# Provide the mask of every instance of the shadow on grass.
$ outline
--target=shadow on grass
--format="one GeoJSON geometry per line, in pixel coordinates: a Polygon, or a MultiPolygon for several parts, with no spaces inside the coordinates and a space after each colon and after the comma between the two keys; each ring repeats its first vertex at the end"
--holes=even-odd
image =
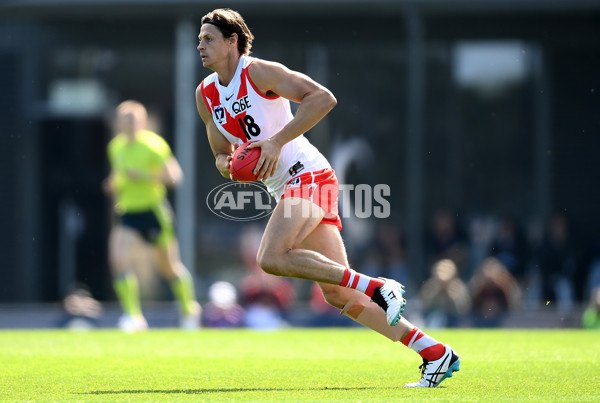
{"type": "Polygon", "coordinates": [[[276,392],[299,391],[307,391],[311,390],[316,391],[344,391],[359,390],[380,389],[382,388],[370,387],[320,387],[312,388],[309,387],[305,388],[218,388],[196,389],[184,389],[162,390],[118,390],[96,391],[83,392],[79,394],[103,395],[120,394],[193,394],[216,393],[259,392],[276,392]]]}

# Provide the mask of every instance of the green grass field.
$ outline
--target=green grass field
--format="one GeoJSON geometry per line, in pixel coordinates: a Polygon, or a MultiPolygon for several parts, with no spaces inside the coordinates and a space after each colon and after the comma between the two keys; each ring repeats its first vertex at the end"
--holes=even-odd
{"type": "Polygon", "coordinates": [[[452,345],[461,356],[461,370],[436,389],[402,389],[403,384],[418,380],[419,357],[400,343],[392,343],[383,337],[363,329],[292,329],[276,332],[206,330],[189,333],[172,330],[153,330],[143,334],[131,335],[109,330],[87,332],[49,331],[0,331],[0,401],[78,402],[155,401],[331,401],[468,400],[532,400],[545,401],[568,400],[600,401],[600,333],[580,331],[517,330],[473,330],[431,331],[431,335],[452,345]]]}

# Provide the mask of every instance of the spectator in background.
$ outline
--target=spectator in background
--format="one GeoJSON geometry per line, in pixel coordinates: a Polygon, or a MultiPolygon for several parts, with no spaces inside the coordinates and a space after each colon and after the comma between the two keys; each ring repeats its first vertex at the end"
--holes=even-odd
{"type": "Polygon", "coordinates": [[[292,306],[295,300],[295,291],[290,282],[284,278],[271,276],[255,267],[255,269],[250,269],[250,273],[243,278],[241,284],[241,299],[242,305],[246,311],[244,321],[247,327],[258,329],[268,330],[290,326],[286,319],[286,315],[292,306]]]}
{"type": "Polygon", "coordinates": [[[507,216],[500,221],[497,232],[494,238],[488,255],[497,258],[518,281],[521,282],[525,273],[525,269],[529,256],[527,242],[516,221],[513,217],[507,216]]]}
{"type": "Polygon", "coordinates": [[[443,259],[449,259],[454,262],[458,270],[460,277],[465,277],[464,269],[468,253],[467,250],[467,243],[463,234],[460,230],[455,215],[446,209],[439,209],[434,213],[431,223],[431,228],[427,243],[428,256],[432,259],[431,266],[437,261],[443,259]]]}
{"type": "Polygon", "coordinates": [[[496,327],[501,325],[503,320],[508,313],[519,306],[521,298],[521,291],[516,280],[498,259],[491,257],[485,260],[476,270],[468,285],[470,290],[474,325],[478,327],[496,327]]]}
{"type": "Polygon", "coordinates": [[[244,323],[247,327],[258,329],[269,330],[289,326],[285,316],[296,300],[296,292],[290,280],[286,278],[273,276],[266,273],[258,266],[256,257],[260,244],[262,234],[260,229],[256,226],[251,225],[244,228],[240,238],[240,253],[247,273],[242,279],[240,285],[240,302],[245,310],[244,323]]]}
{"type": "Polygon", "coordinates": [[[538,260],[538,256],[544,237],[544,225],[542,220],[538,217],[534,217],[529,220],[524,228],[524,232],[526,240],[529,256],[526,263],[521,284],[523,292],[523,305],[525,309],[538,309],[542,304],[546,305],[547,300],[543,302],[543,283],[542,272],[538,260]]]}
{"type": "Polygon", "coordinates": [[[600,330],[600,287],[596,287],[593,291],[590,297],[589,305],[584,312],[582,319],[582,327],[585,329],[589,329],[600,330]]]}
{"type": "Polygon", "coordinates": [[[547,230],[537,257],[537,261],[540,267],[543,284],[543,298],[548,301],[556,301],[559,311],[563,313],[567,313],[572,310],[576,301],[580,295],[583,287],[579,279],[581,275],[581,252],[577,242],[572,233],[568,219],[563,213],[558,212],[551,216],[547,230]]]}
{"type": "Polygon", "coordinates": [[[134,269],[139,263],[139,253],[148,250],[145,246],[150,246],[156,263],[161,273],[169,282],[180,307],[180,327],[187,329],[198,328],[200,316],[200,307],[195,298],[193,282],[190,273],[180,260],[177,240],[175,235],[172,210],[167,199],[167,187],[173,187],[180,183],[183,175],[179,164],[165,140],[157,134],[147,129],[148,115],[145,107],[139,102],[129,100],[121,103],[116,109],[115,127],[116,135],[108,145],[108,156],[111,168],[110,176],[104,181],[104,190],[113,197],[115,218],[109,239],[109,259],[113,280],[113,285],[124,313],[117,325],[126,332],[145,330],[148,326],[141,309],[137,278],[134,269]]]}
{"type": "Polygon", "coordinates": [[[490,216],[480,215],[470,217],[468,224],[468,244],[467,248],[468,252],[468,257],[467,262],[462,271],[461,278],[466,279],[471,278],[476,268],[489,256],[489,252],[496,228],[496,220],[490,216]]]}
{"type": "Polygon", "coordinates": [[[403,284],[407,285],[407,287],[411,285],[406,261],[405,242],[402,231],[394,223],[384,222],[378,228],[377,236],[385,252],[385,265],[386,269],[383,274],[383,277],[393,278],[397,279],[403,284]]]}
{"type": "Polygon", "coordinates": [[[237,292],[233,284],[225,281],[217,281],[209,287],[208,294],[209,298],[209,302],[204,305],[203,312],[203,321],[205,326],[210,327],[230,328],[235,327],[242,327],[244,318],[244,310],[237,302],[237,292]]]}
{"type": "Polygon", "coordinates": [[[459,278],[456,266],[452,260],[448,259],[442,259],[434,264],[431,277],[425,282],[420,292],[420,299],[423,305],[425,320],[425,327],[432,328],[455,327],[459,324],[460,318],[464,315],[468,314],[471,305],[469,292],[464,282],[459,278]]]}
{"type": "Polygon", "coordinates": [[[591,252],[591,256],[589,266],[589,270],[587,275],[586,284],[585,297],[588,298],[593,295],[593,290],[600,287],[600,238],[596,238],[592,245],[591,252]]]}
{"type": "Polygon", "coordinates": [[[65,317],[61,319],[59,326],[72,330],[88,330],[98,327],[98,319],[102,312],[102,307],[99,301],[94,298],[91,293],[85,285],[79,284],[63,299],[63,306],[65,313],[65,317]]]}
{"type": "Polygon", "coordinates": [[[388,222],[383,222],[377,228],[375,238],[366,251],[366,257],[361,268],[362,272],[370,276],[392,278],[396,279],[410,290],[411,281],[406,263],[405,244],[403,235],[398,226],[388,222]]]}

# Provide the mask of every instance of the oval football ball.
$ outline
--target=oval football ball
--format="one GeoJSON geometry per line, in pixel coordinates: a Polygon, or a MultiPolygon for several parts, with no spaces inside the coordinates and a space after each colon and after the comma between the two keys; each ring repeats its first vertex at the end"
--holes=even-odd
{"type": "Polygon", "coordinates": [[[262,149],[259,147],[247,149],[247,146],[252,142],[248,142],[238,147],[233,154],[230,166],[230,171],[233,179],[242,182],[252,182],[257,180],[257,176],[252,172],[256,166],[262,149]]]}

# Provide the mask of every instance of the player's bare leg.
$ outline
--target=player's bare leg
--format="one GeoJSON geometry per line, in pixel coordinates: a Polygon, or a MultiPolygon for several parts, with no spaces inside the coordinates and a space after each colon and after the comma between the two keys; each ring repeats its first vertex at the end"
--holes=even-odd
{"type": "MultiPolygon", "coordinates": [[[[396,325],[404,309],[405,301],[402,295],[404,291],[400,284],[392,280],[382,279],[375,279],[355,272],[348,267],[347,262],[344,257],[344,264],[339,263],[316,251],[302,246],[303,241],[310,237],[318,237],[314,233],[320,234],[322,230],[317,230],[326,212],[306,199],[292,197],[281,200],[276,207],[266,228],[259,250],[257,260],[259,265],[265,272],[276,275],[301,278],[337,286],[341,285],[359,290],[375,301],[386,313],[386,317],[389,324],[396,325]]],[[[335,236],[339,237],[339,231],[334,227],[328,231],[335,230],[335,236]]],[[[345,251],[341,242],[339,246],[345,255],[345,251]]]]}
{"type": "Polygon", "coordinates": [[[178,244],[175,240],[171,240],[164,245],[159,245],[155,247],[155,256],[157,265],[162,275],[168,280],[172,290],[179,304],[180,310],[180,328],[190,330],[197,329],[200,325],[201,308],[195,298],[195,294],[193,282],[191,275],[180,259],[178,244]]]}
{"type": "Polygon", "coordinates": [[[273,212],[266,227],[257,256],[257,261],[260,267],[267,273],[280,276],[293,277],[339,285],[344,277],[346,266],[336,262],[317,252],[308,249],[300,248],[302,241],[319,225],[325,214],[324,210],[320,208],[314,209],[312,202],[302,199],[286,198],[279,202],[273,212]],[[303,211],[303,204],[308,206],[303,211]],[[308,210],[312,214],[305,214],[308,210]]]}
{"type": "MultiPolygon", "coordinates": [[[[460,370],[460,359],[451,347],[442,344],[422,332],[403,317],[396,326],[390,326],[387,321],[385,313],[364,294],[355,290],[326,283],[319,283],[324,296],[328,303],[342,310],[341,313],[347,316],[356,322],[381,334],[394,342],[401,341],[408,347],[420,354],[423,359],[421,379],[417,382],[405,385],[408,387],[436,387],[446,378],[452,376],[453,372],[460,370]]],[[[338,230],[333,225],[321,224],[302,241],[301,247],[317,252],[342,265],[347,266],[348,262],[344,244],[338,230]]]]}
{"type": "Polygon", "coordinates": [[[143,246],[144,242],[137,232],[129,228],[119,225],[112,228],[109,237],[109,260],[111,271],[113,275],[119,275],[131,269],[132,265],[135,265],[136,255],[143,246]]]}
{"type": "MultiPolygon", "coordinates": [[[[402,318],[396,326],[390,326],[387,321],[385,312],[367,296],[363,293],[353,289],[325,283],[319,283],[325,299],[329,304],[340,309],[341,313],[349,317],[353,320],[377,332],[394,341],[403,340],[413,327],[409,322],[402,318]]],[[[302,243],[301,247],[317,252],[346,267],[349,265],[345,248],[341,235],[334,225],[321,224],[310,233],[302,243]]]]}
{"type": "Polygon", "coordinates": [[[114,227],[111,231],[109,238],[109,260],[114,288],[122,308],[124,314],[119,320],[118,327],[125,331],[130,332],[145,330],[148,327],[146,321],[142,314],[140,302],[138,281],[133,268],[138,266],[137,257],[145,246],[143,241],[136,231],[130,229],[119,225],[114,227]]]}

